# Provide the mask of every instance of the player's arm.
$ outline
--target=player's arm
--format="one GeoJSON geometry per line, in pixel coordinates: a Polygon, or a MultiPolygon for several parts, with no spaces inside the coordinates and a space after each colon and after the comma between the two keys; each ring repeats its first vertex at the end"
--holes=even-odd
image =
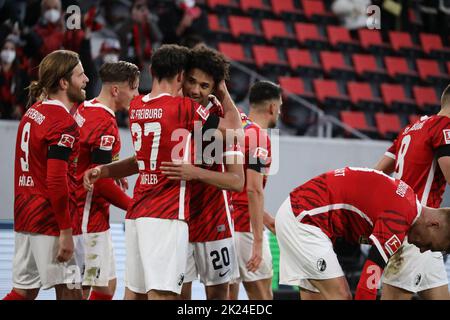
{"type": "Polygon", "coordinates": [[[92,190],[92,185],[102,178],[120,178],[129,176],[135,174],[139,173],[139,168],[135,156],[133,156],[128,158],[118,161],[110,163],[105,165],[101,165],[91,169],[87,170],[84,174],[84,178],[83,182],[84,186],[88,191],[92,190]]]}
{"type": "Polygon", "coordinates": [[[273,216],[267,212],[264,212],[263,220],[264,226],[265,226],[275,235],[276,235],[275,222],[275,220],[273,216]]]}
{"type": "Polygon", "coordinates": [[[377,295],[377,291],[382,274],[387,262],[380,252],[378,248],[374,245],[370,250],[362,271],[359,282],[356,289],[355,296],[355,300],[376,300],[377,295]]]}
{"type": "Polygon", "coordinates": [[[373,169],[378,170],[383,172],[388,175],[395,171],[395,159],[391,157],[384,155],[383,156],[378,162],[373,169]]]}
{"type": "Polygon", "coordinates": [[[441,170],[448,184],[449,183],[450,185],[450,145],[445,144],[438,147],[435,153],[438,160],[438,163],[441,170]]]}

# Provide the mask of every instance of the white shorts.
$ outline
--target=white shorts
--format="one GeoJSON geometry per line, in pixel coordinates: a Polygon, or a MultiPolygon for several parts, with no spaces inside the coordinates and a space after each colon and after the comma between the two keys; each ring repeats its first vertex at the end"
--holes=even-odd
{"type": "Polygon", "coordinates": [[[239,268],[240,276],[232,282],[251,282],[260,280],[264,279],[268,279],[272,278],[273,274],[272,263],[272,257],[269,244],[266,233],[263,233],[262,260],[258,269],[256,272],[248,272],[246,265],[250,259],[252,254],[253,239],[254,239],[252,232],[235,232],[235,241],[237,253],[237,257],[239,268]]]}
{"type": "Polygon", "coordinates": [[[448,278],[443,259],[443,255],[439,252],[435,252],[427,251],[421,254],[419,249],[405,240],[398,253],[391,257],[383,274],[383,283],[415,293],[429,289],[448,285],[448,278]]]}
{"type": "Polygon", "coordinates": [[[237,268],[237,264],[234,244],[232,238],[225,238],[227,239],[205,242],[199,242],[189,243],[189,248],[187,257],[185,282],[191,282],[200,277],[200,281],[206,286],[217,285],[230,282],[237,268]]]}
{"type": "Polygon", "coordinates": [[[31,233],[15,232],[15,251],[13,261],[13,287],[21,289],[35,289],[37,288],[48,289],[60,284],[65,284],[77,286],[81,285],[81,271],[79,266],[82,262],[77,261],[77,239],[74,235],[75,252],[72,258],[67,262],[61,263],[56,260],[57,252],[58,254],[59,237],[31,233]]]}
{"type": "Polygon", "coordinates": [[[344,273],[339,263],[336,255],[333,249],[333,245],[329,237],[325,235],[321,229],[314,226],[299,222],[292,211],[292,210],[289,196],[279,209],[275,218],[275,222],[280,253],[280,284],[299,286],[305,289],[315,292],[320,292],[308,281],[309,279],[322,280],[336,278],[344,276],[344,273]]]}
{"type": "Polygon", "coordinates": [[[85,263],[83,275],[83,286],[91,286],[108,287],[109,281],[116,278],[115,261],[111,235],[109,230],[97,233],[89,233],[83,234],[85,253],[85,263]]]}
{"type": "Polygon", "coordinates": [[[188,247],[188,226],[185,221],[168,219],[148,218],[139,218],[135,220],[125,219],[125,225],[126,247],[126,259],[125,282],[127,288],[134,292],[144,294],[152,290],[169,291],[180,294],[185,275],[186,265],[186,259],[188,247]]]}

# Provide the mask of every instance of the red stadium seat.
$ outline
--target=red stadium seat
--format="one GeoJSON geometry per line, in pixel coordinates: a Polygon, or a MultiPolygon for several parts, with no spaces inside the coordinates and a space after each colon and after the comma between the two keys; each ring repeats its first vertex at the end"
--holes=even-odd
{"type": "Polygon", "coordinates": [[[377,62],[374,56],[370,54],[355,54],[352,56],[354,68],[357,74],[365,78],[379,80],[387,80],[388,76],[385,70],[378,67],[377,62]]]}
{"type": "Polygon", "coordinates": [[[444,47],[442,41],[441,37],[437,34],[433,34],[421,33],[419,35],[423,51],[430,55],[435,55],[440,56],[438,55],[450,56],[450,49],[446,47],[444,47]]]}
{"type": "Polygon", "coordinates": [[[417,104],[420,109],[426,112],[439,110],[440,106],[440,103],[436,95],[436,92],[434,88],[430,87],[414,86],[413,89],[413,93],[417,104]]]}
{"type": "Polygon", "coordinates": [[[375,120],[377,128],[379,132],[382,137],[387,138],[391,140],[399,133],[402,128],[402,127],[399,116],[396,114],[376,113],[375,116],[375,120]]]}
{"type": "Polygon", "coordinates": [[[315,95],[311,92],[305,90],[305,88],[304,83],[302,79],[298,77],[290,77],[284,76],[278,78],[279,82],[280,85],[283,90],[284,91],[297,95],[308,98],[313,98],[314,96],[315,95]]]}
{"type": "Polygon", "coordinates": [[[284,22],[280,20],[272,20],[264,19],[261,23],[263,32],[266,39],[266,40],[271,41],[278,38],[279,39],[285,39],[294,40],[295,42],[295,38],[292,34],[288,33],[286,26],[284,22]]]}
{"type": "Polygon", "coordinates": [[[287,63],[281,60],[280,59],[278,55],[277,48],[275,47],[260,45],[254,45],[252,48],[256,64],[259,68],[261,68],[267,65],[272,65],[287,66],[287,63]]]}
{"type": "Polygon", "coordinates": [[[318,64],[313,61],[311,54],[308,49],[302,49],[290,48],[286,51],[288,62],[292,70],[294,70],[308,74],[318,75],[318,74],[322,73],[322,67],[318,64]]]}
{"type": "Polygon", "coordinates": [[[348,97],[340,92],[336,81],[332,80],[318,79],[314,79],[313,84],[316,95],[316,97],[319,101],[327,106],[330,106],[340,108],[344,108],[348,107],[349,101],[348,97]]]}
{"type": "Polygon", "coordinates": [[[236,16],[229,16],[230,29],[231,33],[235,38],[239,38],[241,35],[245,35],[255,37],[262,37],[262,34],[257,30],[256,29],[254,24],[252,18],[248,17],[236,16]]]}
{"type": "Polygon", "coordinates": [[[342,122],[347,125],[357,130],[367,133],[372,133],[376,131],[377,130],[373,127],[368,125],[366,118],[365,113],[360,111],[341,111],[340,114],[342,122]]]}
{"type": "Polygon", "coordinates": [[[445,74],[441,72],[438,62],[434,60],[420,59],[416,59],[418,71],[420,78],[424,80],[432,83],[445,81],[446,83],[449,79],[449,77],[445,74]]]}
{"type": "Polygon", "coordinates": [[[350,66],[345,63],[344,57],[342,53],[338,52],[325,51],[321,51],[320,56],[322,64],[324,71],[328,73],[333,75],[333,77],[343,77],[350,78],[354,73],[354,69],[350,66]]]}
{"type": "Polygon", "coordinates": [[[421,119],[424,116],[413,114],[412,114],[408,117],[409,123],[409,124],[413,124],[421,119]]]}
{"type": "Polygon", "coordinates": [[[355,106],[366,108],[377,109],[381,109],[383,106],[383,101],[379,98],[374,96],[371,87],[369,83],[363,82],[353,82],[351,81],[347,83],[347,87],[349,94],[350,99],[355,106]]]}
{"type": "Polygon", "coordinates": [[[330,44],[335,47],[340,48],[342,47],[348,50],[358,50],[360,47],[359,42],[353,40],[348,29],[340,26],[336,26],[330,25],[328,26],[327,27],[327,32],[330,44]]]}
{"type": "Polygon", "coordinates": [[[406,59],[402,57],[396,57],[386,56],[385,59],[386,68],[388,73],[392,78],[400,80],[412,80],[414,81],[418,79],[418,74],[414,71],[409,68],[408,63],[406,59]]]}
{"type": "Polygon", "coordinates": [[[230,30],[226,27],[221,25],[219,18],[216,14],[208,14],[208,24],[209,30],[215,33],[215,35],[220,34],[224,34],[228,35],[230,34],[230,30]]]}
{"type": "Polygon", "coordinates": [[[290,15],[302,15],[303,13],[300,9],[296,8],[293,0],[284,0],[282,1],[278,0],[272,0],[271,2],[273,11],[276,15],[281,16],[285,14],[290,15]]]}
{"type": "Polygon", "coordinates": [[[368,50],[380,52],[381,54],[385,54],[389,52],[392,48],[387,44],[383,42],[381,34],[378,30],[373,30],[362,28],[358,30],[358,34],[361,46],[365,49],[368,50]]]}
{"type": "Polygon", "coordinates": [[[307,23],[296,23],[295,26],[296,36],[299,43],[306,45],[310,45],[323,48],[328,44],[328,40],[320,34],[317,24],[307,23]]]}
{"type": "Polygon", "coordinates": [[[224,55],[233,60],[235,60],[239,62],[250,62],[250,60],[246,57],[244,49],[241,44],[233,43],[226,43],[222,42],[218,44],[218,50],[224,54],[224,55]]]}
{"type": "Polygon", "coordinates": [[[323,20],[327,21],[331,19],[332,17],[334,21],[336,17],[331,12],[327,11],[324,4],[322,0],[301,0],[303,11],[306,17],[311,20],[316,21],[323,21],[323,20]]]}
{"type": "Polygon", "coordinates": [[[243,12],[249,13],[253,11],[257,11],[265,13],[267,13],[271,12],[272,8],[271,7],[266,5],[264,1],[265,0],[240,0],[240,6],[243,12]]]}
{"type": "Polygon", "coordinates": [[[239,8],[234,0],[207,0],[207,6],[212,9],[217,9],[218,7],[229,8],[239,8]]]}
{"type": "Polygon", "coordinates": [[[409,98],[407,98],[403,86],[399,84],[393,84],[383,83],[380,87],[384,103],[388,108],[393,109],[400,109],[405,110],[410,112],[415,110],[415,101],[409,98]]]}
{"type": "Polygon", "coordinates": [[[398,31],[390,31],[389,34],[390,42],[393,49],[397,51],[402,51],[404,50],[414,52],[422,52],[421,48],[414,44],[411,37],[410,33],[398,31]]]}

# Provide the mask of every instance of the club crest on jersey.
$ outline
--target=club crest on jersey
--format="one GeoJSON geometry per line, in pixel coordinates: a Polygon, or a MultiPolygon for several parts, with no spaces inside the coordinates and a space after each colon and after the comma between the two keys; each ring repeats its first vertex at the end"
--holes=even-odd
{"type": "Polygon", "coordinates": [[[393,235],[391,238],[386,241],[384,247],[385,245],[386,250],[392,255],[399,249],[401,245],[401,241],[399,239],[396,235],[393,235]]]}
{"type": "Polygon", "coordinates": [[[257,147],[255,150],[254,154],[254,158],[259,158],[263,160],[267,160],[268,156],[268,150],[261,147],[257,147]]]}
{"type": "Polygon", "coordinates": [[[115,139],[115,137],[110,135],[105,135],[101,137],[100,150],[109,151],[111,151],[112,150],[115,139]]]}
{"type": "Polygon", "coordinates": [[[182,286],[182,285],[184,281],[185,276],[184,273],[182,273],[179,275],[178,282],[178,286],[182,286]]]}
{"type": "Polygon", "coordinates": [[[422,275],[420,273],[416,275],[415,280],[415,286],[418,286],[420,283],[422,279],[422,275]]]}
{"type": "Polygon", "coordinates": [[[326,261],[322,258],[320,258],[317,262],[317,268],[320,272],[324,272],[326,270],[327,266],[326,261]]]}
{"type": "Polygon", "coordinates": [[[443,131],[445,142],[446,144],[450,144],[450,129],[444,129],[443,131]]]}
{"type": "Polygon", "coordinates": [[[207,119],[209,115],[209,111],[207,109],[200,105],[197,110],[197,112],[204,120],[208,120],[207,119]]]}
{"type": "Polygon", "coordinates": [[[58,141],[58,146],[66,147],[69,148],[73,148],[73,145],[75,141],[75,137],[72,136],[68,134],[62,134],[59,143],[58,141]]]}

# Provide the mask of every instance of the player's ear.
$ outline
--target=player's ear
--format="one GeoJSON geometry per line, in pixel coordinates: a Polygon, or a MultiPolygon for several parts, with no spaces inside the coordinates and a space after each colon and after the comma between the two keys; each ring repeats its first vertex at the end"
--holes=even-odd
{"type": "Polygon", "coordinates": [[[67,89],[69,86],[69,81],[67,79],[63,78],[62,77],[59,81],[59,85],[62,90],[67,90],[67,89]]]}
{"type": "Polygon", "coordinates": [[[119,90],[117,85],[112,85],[110,91],[111,89],[111,94],[113,97],[117,97],[118,93],[119,90]]]}
{"type": "Polygon", "coordinates": [[[177,74],[177,82],[183,82],[184,76],[184,70],[181,71],[181,72],[177,74]]]}

